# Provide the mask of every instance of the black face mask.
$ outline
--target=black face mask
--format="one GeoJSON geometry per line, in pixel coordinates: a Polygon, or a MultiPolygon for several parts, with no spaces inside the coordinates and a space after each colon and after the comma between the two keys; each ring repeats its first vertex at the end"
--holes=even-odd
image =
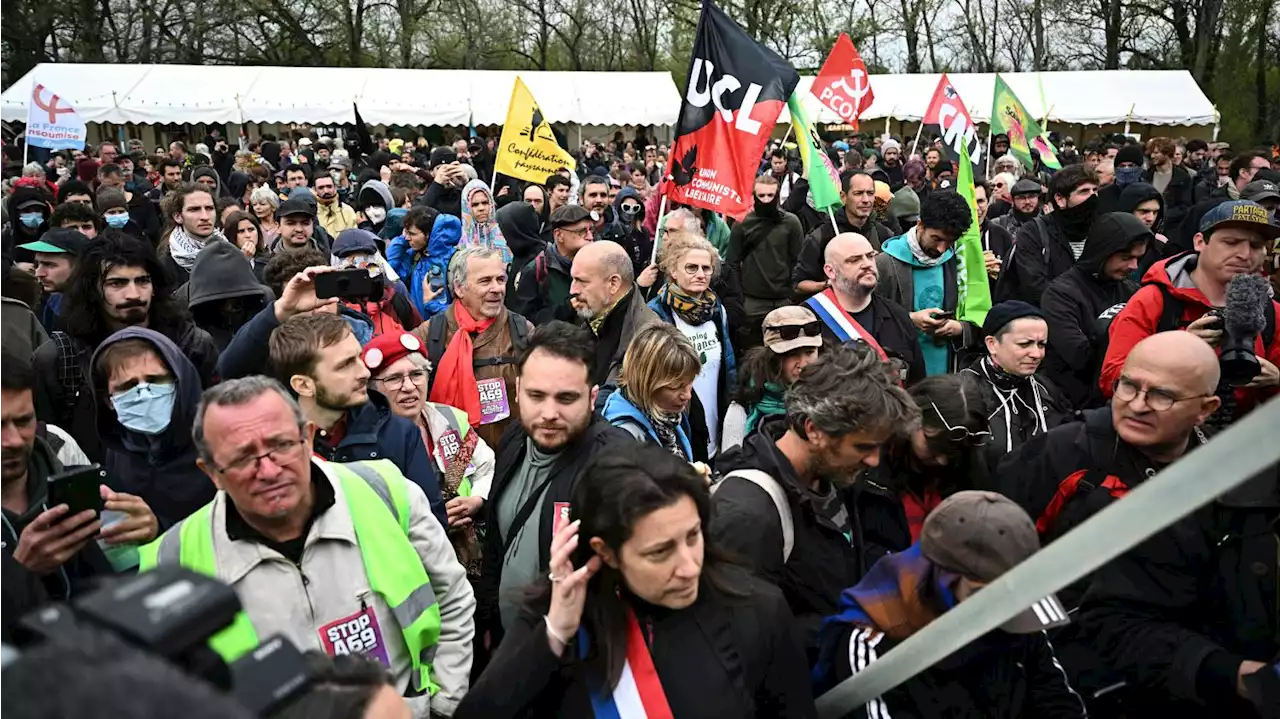
{"type": "Polygon", "coordinates": [[[644,216],[644,207],[639,205],[633,206],[623,204],[619,207],[619,213],[621,220],[626,223],[631,223],[642,220],[644,216]]]}
{"type": "Polygon", "coordinates": [[[1068,235],[1077,238],[1084,238],[1095,217],[1099,200],[1095,194],[1084,202],[1072,207],[1057,209],[1052,214],[1058,218],[1068,235]]]}
{"type": "Polygon", "coordinates": [[[776,194],[771,202],[763,202],[757,197],[753,195],[755,212],[761,216],[772,217],[778,215],[778,197],[776,194]]]}

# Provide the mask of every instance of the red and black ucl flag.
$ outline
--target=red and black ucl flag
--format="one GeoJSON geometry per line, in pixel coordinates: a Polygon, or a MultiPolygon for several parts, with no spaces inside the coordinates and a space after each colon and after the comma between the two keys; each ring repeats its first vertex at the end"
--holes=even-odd
{"type": "Polygon", "coordinates": [[[668,196],[672,201],[740,217],[753,208],[752,188],[765,145],[780,113],[799,80],[798,72],[782,57],[752,39],[735,22],[709,0],[704,0],[695,38],[686,90],[672,148],[668,196]]]}

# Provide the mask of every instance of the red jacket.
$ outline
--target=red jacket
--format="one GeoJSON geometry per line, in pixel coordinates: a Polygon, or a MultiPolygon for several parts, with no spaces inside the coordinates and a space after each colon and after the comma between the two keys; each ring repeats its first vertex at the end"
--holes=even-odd
{"type": "MultiPolygon", "coordinates": [[[[1195,253],[1173,257],[1154,264],[1143,277],[1143,285],[1110,324],[1108,346],[1098,382],[1105,397],[1110,398],[1115,383],[1118,379],[1128,354],[1139,341],[1157,332],[1163,309],[1163,295],[1160,288],[1152,285],[1162,285],[1170,295],[1182,301],[1183,309],[1179,329],[1201,317],[1212,308],[1202,292],[1192,285],[1190,274],[1198,257],[1195,253]]],[[[1236,394],[1239,410],[1243,413],[1276,394],[1277,388],[1237,389],[1236,394]]],[[[1255,342],[1255,351],[1258,356],[1265,357],[1274,364],[1280,364],[1280,322],[1269,343],[1264,344],[1260,336],[1255,342]]],[[[1277,314],[1280,315],[1280,306],[1273,301],[1277,314]]]]}

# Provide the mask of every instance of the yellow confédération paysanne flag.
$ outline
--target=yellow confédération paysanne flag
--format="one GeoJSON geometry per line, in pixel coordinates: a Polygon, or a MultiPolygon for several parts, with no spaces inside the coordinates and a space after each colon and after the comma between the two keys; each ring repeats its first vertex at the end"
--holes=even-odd
{"type": "Polygon", "coordinates": [[[544,184],[550,176],[565,167],[576,171],[576,162],[568,152],[559,146],[549,125],[527,86],[517,76],[512,94],[507,117],[502,132],[495,162],[495,169],[499,173],[530,182],[544,184]]]}

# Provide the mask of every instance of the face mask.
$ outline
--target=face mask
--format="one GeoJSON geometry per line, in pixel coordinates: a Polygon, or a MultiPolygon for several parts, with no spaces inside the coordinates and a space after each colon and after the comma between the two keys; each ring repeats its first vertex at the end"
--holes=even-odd
{"type": "Polygon", "coordinates": [[[1116,168],[1114,172],[1115,176],[1115,184],[1121,187],[1127,186],[1135,182],[1141,181],[1143,173],[1143,169],[1138,165],[1133,167],[1124,167],[1116,168]]]}
{"type": "Polygon", "coordinates": [[[153,384],[142,382],[127,391],[111,394],[111,400],[119,422],[125,428],[147,435],[155,435],[161,433],[169,426],[176,397],[176,384],[153,384]]]}
{"type": "Polygon", "coordinates": [[[21,224],[26,227],[33,229],[39,227],[44,220],[44,214],[37,212],[33,213],[21,213],[19,217],[21,224]]]}
{"type": "Polygon", "coordinates": [[[336,184],[340,184],[343,175],[341,171],[330,171],[330,176],[335,183],[336,184]]]}
{"type": "Polygon", "coordinates": [[[387,215],[387,211],[384,207],[377,206],[366,207],[364,211],[365,217],[374,224],[380,224],[385,221],[387,215]]]}
{"type": "Polygon", "coordinates": [[[643,216],[643,207],[638,205],[625,205],[625,204],[620,207],[620,214],[623,220],[629,223],[635,221],[643,216]]]}
{"type": "Polygon", "coordinates": [[[759,197],[753,196],[755,212],[759,215],[766,216],[776,215],[778,211],[777,196],[775,195],[774,200],[769,202],[762,202],[759,197]]]}
{"type": "Polygon", "coordinates": [[[1095,194],[1084,202],[1075,206],[1057,210],[1053,214],[1058,217],[1068,231],[1075,236],[1082,237],[1087,231],[1095,216],[1098,204],[1098,198],[1095,194]]]}
{"type": "Polygon", "coordinates": [[[104,217],[106,224],[113,229],[123,229],[131,218],[128,214],[116,214],[114,215],[109,215],[104,217]]]}

